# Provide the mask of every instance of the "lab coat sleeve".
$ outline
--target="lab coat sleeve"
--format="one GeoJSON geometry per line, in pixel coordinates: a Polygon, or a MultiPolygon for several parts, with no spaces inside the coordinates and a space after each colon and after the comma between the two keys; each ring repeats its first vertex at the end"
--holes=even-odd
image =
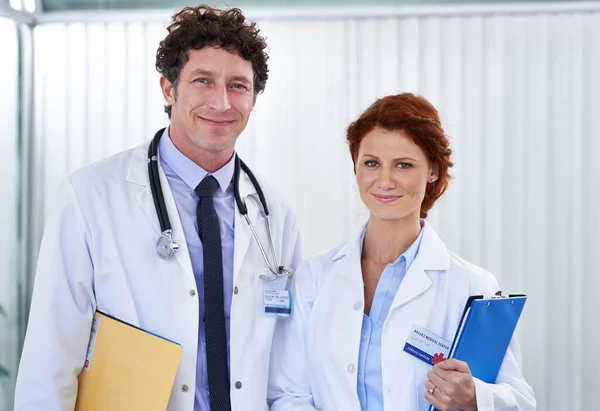
{"type": "Polygon", "coordinates": [[[77,379],[85,360],[92,320],[96,307],[93,286],[93,266],[90,254],[91,235],[72,185],[67,179],[59,191],[59,199],[53,212],[48,217],[39,254],[31,307],[27,331],[16,383],[15,402],[15,411],[65,411],[74,409],[77,392],[77,379]]]}
{"type": "MultiPolygon", "coordinates": [[[[476,378],[474,378],[478,411],[533,411],[537,408],[533,390],[526,381],[522,373],[522,368],[521,351],[516,336],[513,336],[502,364],[501,365],[495,384],[486,383],[476,378]]],[[[490,273],[485,272],[486,281],[481,285],[476,288],[472,294],[492,295],[500,289],[496,280],[490,273]]]]}
{"type": "Polygon", "coordinates": [[[306,261],[299,268],[295,276],[292,288],[293,302],[293,315],[291,319],[279,322],[275,332],[271,354],[268,400],[270,411],[316,411],[312,396],[306,347],[307,323],[310,310],[309,301],[314,301],[313,297],[317,291],[306,261]]]}
{"type": "Polygon", "coordinates": [[[495,384],[488,384],[474,377],[478,411],[534,411],[536,408],[536,402],[533,391],[524,378],[521,371],[522,367],[520,349],[516,337],[513,337],[504,360],[502,364],[495,384]]]}

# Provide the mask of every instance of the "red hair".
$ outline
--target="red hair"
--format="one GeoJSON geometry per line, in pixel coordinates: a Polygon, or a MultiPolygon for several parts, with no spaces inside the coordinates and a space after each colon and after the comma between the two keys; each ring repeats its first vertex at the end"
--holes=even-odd
{"type": "Polygon", "coordinates": [[[423,97],[409,93],[404,93],[396,95],[387,96],[377,100],[355,121],[349,125],[346,137],[354,165],[355,166],[361,141],[370,132],[375,128],[379,128],[389,131],[404,131],[410,139],[423,150],[431,166],[438,177],[436,181],[427,184],[425,195],[421,205],[420,216],[425,219],[429,211],[446,190],[452,177],[449,173],[449,169],[454,165],[450,158],[452,153],[449,147],[449,140],[443,130],[438,112],[432,104],[423,97]]]}

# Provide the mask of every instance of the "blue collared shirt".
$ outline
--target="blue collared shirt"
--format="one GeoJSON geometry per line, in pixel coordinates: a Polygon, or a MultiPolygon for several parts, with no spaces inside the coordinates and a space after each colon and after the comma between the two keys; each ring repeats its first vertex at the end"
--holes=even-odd
{"type": "MultiPolygon", "coordinates": [[[[210,411],[206,355],[204,318],[204,280],[203,251],[202,244],[199,237],[196,211],[198,198],[194,190],[197,186],[208,173],[179,151],[174,145],[169,136],[168,127],[159,142],[159,157],[174,197],[188,247],[199,296],[199,330],[194,411],[210,411]]],[[[234,156],[226,165],[212,174],[218,181],[219,187],[214,195],[214,205],[220,224],[223,266],[224,304],[227,340],[229,355],[230,326],[230,311],[233,288],[234,228],[235,206],[232,181],[234,170],[234,156]]]]}
{"type": "MultiPolygon", "coordinates": [[[[381,357],[381,348],[383,325],[389,313],[390,307],[403,279],[419,251],[423,230],[422,228],[420,234],[407,251],[400,256],[395,262],[386,266],[382,273],[377,286],[369,315],[363,314],[360,348],[359,353],[357,389],[362,411],[384,411],[381,357]]],[[[364,239],[364,234],[361,243],[364,239]]]]}

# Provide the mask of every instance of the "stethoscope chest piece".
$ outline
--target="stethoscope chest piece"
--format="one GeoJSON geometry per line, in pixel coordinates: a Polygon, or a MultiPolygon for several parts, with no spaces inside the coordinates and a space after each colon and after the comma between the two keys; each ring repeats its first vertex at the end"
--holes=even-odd
{"type": "Polygon", "coordinates": [[[177,243],[173,241],[172,236],[172,230],[165,230],[158,239],[156,243],[156,249],[157,253],[161,259],[166,260],[171,258],[179,248],[177,243]]]}

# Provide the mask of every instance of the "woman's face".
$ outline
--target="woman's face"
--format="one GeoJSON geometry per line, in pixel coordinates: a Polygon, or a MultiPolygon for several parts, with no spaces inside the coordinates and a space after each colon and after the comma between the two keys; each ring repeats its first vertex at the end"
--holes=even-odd
{"type": "Polygon", "coordinates": [[[410,217],[418,219],[427,184],[437,179],[422,149],[417,145],[402,131],[389,131],[379,128],[375,128],[363,138],[360,144],[355,167],[357,183],[362,201],[370,211],[371,215],[387,220],[395,220],[410,217]]]}

